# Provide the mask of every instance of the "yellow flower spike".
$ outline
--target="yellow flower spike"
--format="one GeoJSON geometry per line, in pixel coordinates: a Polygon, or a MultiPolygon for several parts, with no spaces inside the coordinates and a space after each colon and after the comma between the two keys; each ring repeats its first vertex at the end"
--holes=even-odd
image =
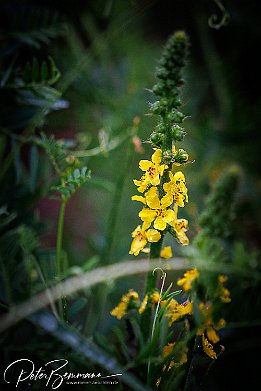
{"type": "Polygon", "coordinates": [[[168,246],[164,247],[161,251],[160,256],[165,259],[168,259],[172,257],[173,255],[172,256],[172,251],[171,246],[168,246]]]}
{"type": "Polygon", "coordinates": [[[183,278],[182,278],[177,281],[177,285],[182,287],[184,291],[188,291],[191,289],[193,281],[197,278],[199,277],[199,273],[197,269],[195,268],[185,272],[183,278]]]}
{"type": "Polygon", "coordinates": [[[204,335],[203,333],[202,336],[202,344],[204,352],[208,355],[207,356],[211,358],[212,359],[217,359],[217,357],[216,353],[213,348],[213,346],[207,339],[204,335]]]}

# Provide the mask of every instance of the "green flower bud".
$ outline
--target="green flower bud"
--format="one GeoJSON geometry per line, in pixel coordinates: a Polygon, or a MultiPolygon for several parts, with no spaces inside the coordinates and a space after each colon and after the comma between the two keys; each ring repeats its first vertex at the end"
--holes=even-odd
{"type": "Polygon", "coordinates": [[[165,133],[166,131],[166,124],[165,126],[162,122],[160,123],[155,127],[155,131],[158,133],[165,133]]]}
{"type": "Polygon", "coordinates": [[[187,162],[188,160],[188,153],[183,149],[179,149],[175,156],[175,163],[182,164],[187,162]]]}
{"type": "Polygon", "coordinates": [[[163,134],[162,133],[152,132],[151,137],[150,135],[150,140],[152,143],[153,144],[157,146],[161,146],[163,138],[163,134]]]}
{"type": "Polygon", "coordinates": [[[186,116],[182,113],[176,110],[172,110],[168,116],[169,121],[179,123],[179,124],[182,123],[185,117],[186,116]]]}
{"type": "Polygon", "coordinates": [[[178,141],[182,141],[184,138],[186,134],[186,133],[183,128],[178,125],[174,125],[172,128],[172,134],[173,140],[178,141]]]}
{"type": "Polygon", "coordinates": [[[171,162],[171,161],[173,158],[173,154],[171,150],[165,150],[167,151],[163,151],[162,158],[163,156],[163,162],[167,163],[171,162]]]}

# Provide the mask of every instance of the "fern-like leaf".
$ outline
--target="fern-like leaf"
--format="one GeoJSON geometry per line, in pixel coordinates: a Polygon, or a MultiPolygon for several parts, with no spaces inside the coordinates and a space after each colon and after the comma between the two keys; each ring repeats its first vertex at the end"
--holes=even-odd
{"type": "Polygon", "coordinates": [[[41,146],[45,149],[46,153],[50,159],[57,173],[61,176],[63,175],[67,167],[66,158],[66,152],[64,148],[55,140],[54,136],[49,137],[49,139],[43,132],[41,135],[41,146]]]}
{"type": "Polygon", "coordinates": [[[62,184],[54,187],[51,189],[61,194],[61,196],[65,201],[69,200],[74,193],[88,180],[90,179],[90,170],[86,167],[81,168],[83,169],[75,169],[71,175],[64,179],[62,184]]]}

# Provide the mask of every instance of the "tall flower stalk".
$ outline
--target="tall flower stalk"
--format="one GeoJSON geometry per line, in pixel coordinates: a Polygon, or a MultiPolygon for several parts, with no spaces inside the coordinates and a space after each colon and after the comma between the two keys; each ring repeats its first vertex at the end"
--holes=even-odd
{"type": "MultiPolygon", "coordinates": [[[[158,116],[158,123],[148,139],[154,150],[151,160],[141,160],[138,167],[144,172],[140,179],[133,181],[141,195],[136,195],[131,198],[142,203],[144,208],[138,213],[142,223],[132,232],[133,240],[131,246],[130,253],[136,256],[142,251],[146,251],[145,246],[150,242],[150,259],[161,257],[162,246],[164,237],[168,232],[183,245],[187,245],[189,241],[186,235],[188,227],[188,221],[178,217],[178,209],[183,208],[188,200],[187,188],[184,174],[177,167],[188,164],[188,153],[183,149],[177,147],[177,143],[183,141],[186,133],[182,126],[185,116],[179,109],[181,105],[180,94],[180,88],[183,84],[182,73],[187,53],[188,43],[186,35],[182,30],[170,37],[166,45],[156,73],[157,82],[153,89],[153,93],[157,96],[158,100],[151,104],[150,110],[152,114],[158,116]]],[[[147,277],[146,293],[150,293],[156,287],[156,276],[150,273],[147,277]]]]}

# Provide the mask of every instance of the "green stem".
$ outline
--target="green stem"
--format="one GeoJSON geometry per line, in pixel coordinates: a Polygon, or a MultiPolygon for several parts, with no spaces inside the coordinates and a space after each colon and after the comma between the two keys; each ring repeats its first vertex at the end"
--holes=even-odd
{"type": "MultiPolygon", "coordinates": [[[[159,298],[156,308],[154,317],[153,322],[151,334],[151,342],[153,339],[154,334],[157,318],[159,309],[162,296],[163,288],[165,283],[166,275],[167,275],[162,269],[158,269],[162,271],[162,281],[159,298]]],[[[149,382],[150,374],[150,370],[151,362],[149,357],[148,366],[147,378],[149,382]]],[[[153,275],[154,275],[156,270],[154,268],[153,275]]]]}
{"type": "MultiPolygon", "coordinates": [[[[150,251],[150,259],[153,260],[160,258],[160,254],[162,246],[164,234],[162,234],[161,238],[158,242],[152,243],[151,242],[150,251]]],[[[149,272],[147,275],[146,289],[146,293],[148,293],[154,289],[156,288],[157,282],[157,275],[158,274],[149,272]]]]}
{"type": "MultiPolygon", "coordinates": [[[[62,199],[60,210],[58,223],[57,240],[56,250],[57,252],[57,279],[59,283],[61,281],[62,263],[61,265],[62,255],[62,242],[63,238],[64,218],[66,205],[67,201],[64,199],[62,199]]],[[[67,317],[66,312],[67,314],[67,304],[66,299],[64,296],[61,301],[59,303],[59,312],[61,317],[62,317],[65,321],[67,317]]]]}

